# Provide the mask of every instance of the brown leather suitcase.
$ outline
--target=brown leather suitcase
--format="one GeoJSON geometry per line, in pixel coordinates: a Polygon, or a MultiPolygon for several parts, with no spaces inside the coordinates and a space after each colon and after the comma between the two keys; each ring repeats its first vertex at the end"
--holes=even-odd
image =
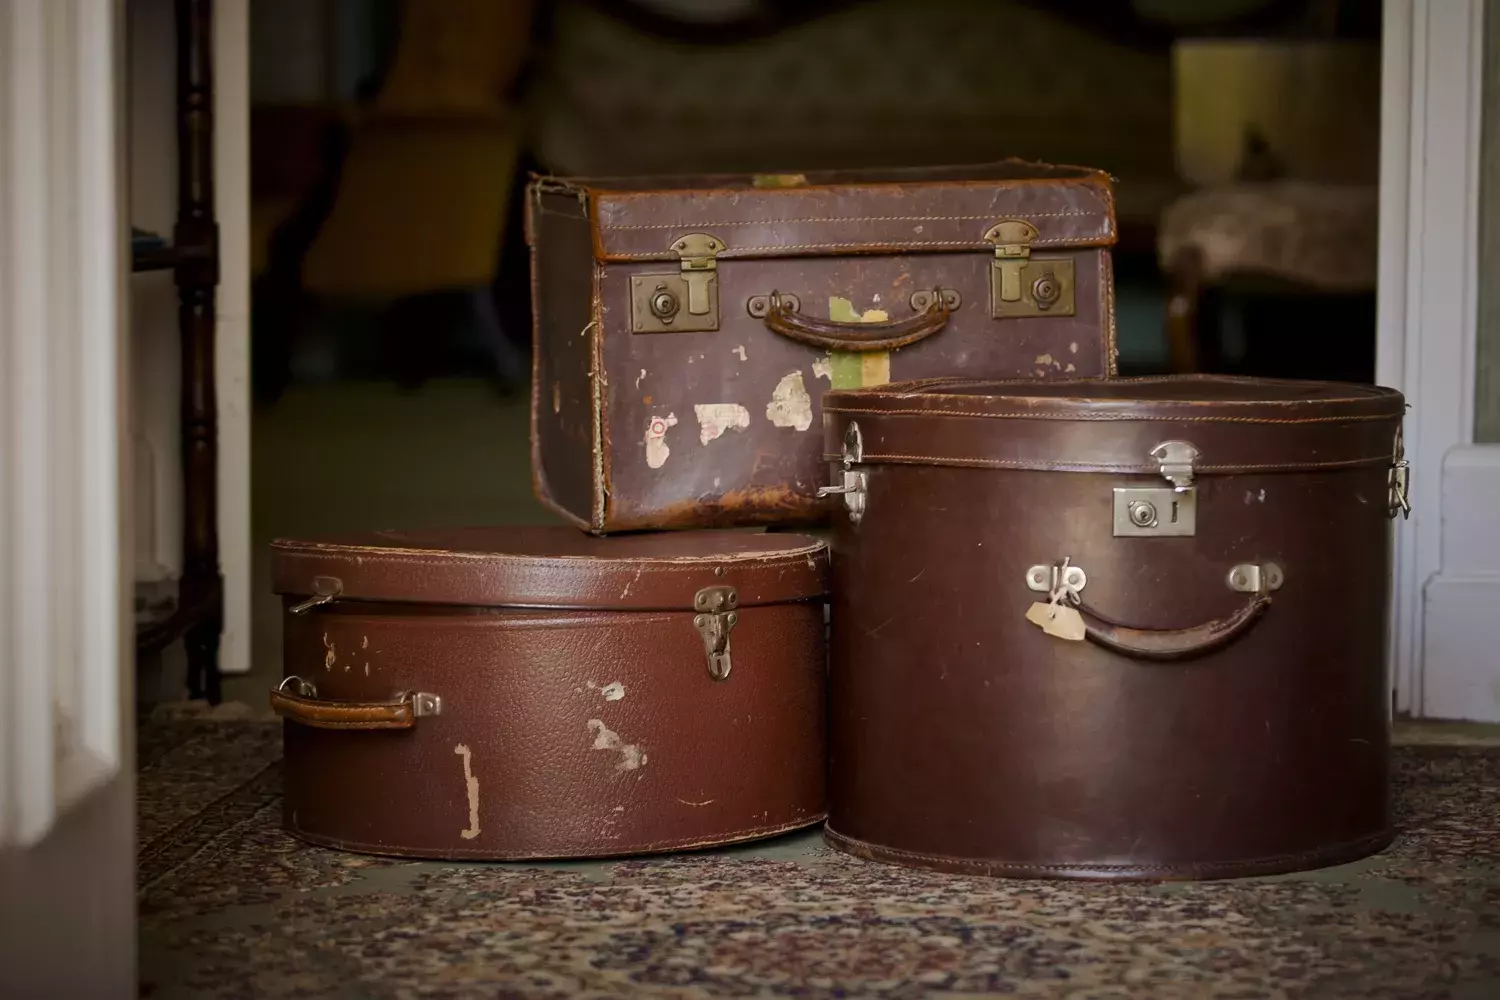
{"type": "Polygon", "coordinates": [[[532,411],[534,483],[541,500],[593,532],[764,524],[814,524],[827,519],[814,494],[822,472],[819,398],[824,390],[955,373],[992,377],[1114,374],[1115,361],[1111,249],[1116,237],[1111,181],[1100,171],[1013,161],[981,166],[789,175],[583,179],[536,178],[528,190],[527,236],[532,252],[535,341],[532,411]]]}
{"type": "Polygon", "coordinates": [[[1391,518],[1406,506],[1399,392],[1361,385],[1193,376],[1040,382],[937,379],[827,395],[825,437],[843,502],[834,523],[830,692],[830,843],[855,855],[907,865],[981,874],[1112,879],[1177,879],[1261,875],[1344,862],[1375,852],[1392,838],[1388,793],[1390,690],[1386,670],[1391,518]]]}
{"type": "Polygon", "coordinates": [[[285,678],[270,700],[285,722],[285,824],[291,833],[314,843],[361,852],[439,858],[506,859],[619,855],[704,847],[768,836],[822,821],[825,795],[825,545],[813,539],[784,533],[710,532],[599,538],[558,526],[372,533],[314,541],[277,541],[273,547],[273,588],[284,597],[285,678]]]}

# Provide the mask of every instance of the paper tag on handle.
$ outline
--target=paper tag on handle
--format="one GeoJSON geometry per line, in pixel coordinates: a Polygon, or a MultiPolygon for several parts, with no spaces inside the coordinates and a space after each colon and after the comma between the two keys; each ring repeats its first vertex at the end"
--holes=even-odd
{"type": "Polygon", "coordinates": [[[1037,602],[1032,604],[1026,615],[1027,620],[1041,627],[1047,634],[1067,640],[1080,641],[1084,639],[1086,634],[1086,625],[1080,613],[1075,609],[1066,605],[1037,602]]]}

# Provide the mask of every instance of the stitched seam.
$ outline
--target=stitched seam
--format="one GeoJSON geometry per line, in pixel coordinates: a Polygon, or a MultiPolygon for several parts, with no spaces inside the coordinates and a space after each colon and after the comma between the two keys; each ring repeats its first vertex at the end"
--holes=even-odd
{"type": "MultiPolygon", "coordinates": [[[[938,241],[909,241],[893,242],[869,240],[854,242],[790,245],[782,244],[770,246],[726,248],[717,255],[719,260],[730,259],[759,253],[804,250],[837,250],[877,248],[881,250],[921,247],[945,247],[974,250],[994,250],[991,243],[960,240],[938,241]]],[[[680,255],[667,251],[653,252],[607,251],[604,260],[627,259],[631,260],[678,259],[680,255]]],[[[1072,246],[1089,246],[1088,240],[1101,240],[1102,236],[1081,235],[1074,237],[1056,237],[1031,240],[1030,247],[1055,245],[1072,246]]]]}
{"type": "Polygon", "coordinates": [[[1283,418],[1277,417],[1187,416],[1106,413],[1084,411],[1064,413],[954,411],[935,409],[912,410],[842,407],[825,405],[822,412],[892,416],[943,416],[973,418],[1114,422],[1232,423],[1280,425],[1285,424],[1312,424],[1385,421],[1400,419],[1396,414],[1364,414],[1316,417],[1283,418]]]}
{"type": "MultiPolygon", "coordinates": [[[[990,221],[1006,217],[998,214],[985,215],[844,217],[817,217],[666,224],[600,225],[601,230],[653,230],[820,223],[900,222],[953,221],[990,221]]],[[[1085,211],[1066,211],[1049,213],[1025,213],[1024,218],[1096,217],[1101,213],[1085,211]]]]}
{"type": "MultiPolygon", "coordinates": [[[[559,561],[574,561],[599,565],[600,557],[578,556],[534,557],[509,555],[502,553],[481,553],[453,551],[398,549],[336,543],[273,542],[272,547],[297,556],[328,556],[352,552],[366,556],[395,560],[421,560],[434,558],[458,560],[496,560],[506,563],[523,563],[531,565],[554,564],[559,561]]],[[[655,572],[672,572],[701,570],[719,563],[763,563],[774,569],[776,561],[785,560],[790,566],[804,561],[801,557],[820,554],[826,549],[823,542],[802,549],[788,550],[764,557],[753,554],[728,554],[717,557],[692,557],[698,561],[691,563],[638,563],[630,559],[606,559],[605,564],[655,572]]]]}
{"type": "MultiPolygon", "coordinates": [[[[903,462],[991,468],[1013,468],[1029,470],[1080,470],[1110,472],[1131,472],[1152,473],[1159,472],[1159,466],[1153,465],[1106,463],[1089,460],[1061,461],[981,459],[923,455],[866,453],[860,465],[877,464],[881,462],[903,462]]],[[[1287,462],[1248,464],[1222,464],[1194,465],[1194,472],[1244,472],[1268,470],[1277,471],[1347,467],[1368,464],[1389,464],[1392,459],[1388,454],[1373,457],[1307,463],[1287,462]]],[[[825,453],[825,461],[841,461],[841,455],[825,453]]]]}
{"type": "Polygon", "coordinates": [[[830,839],[870,850],[872,854],[954,864],[959,866],[1049,871],[1113,871],[1124,872],[1229,870],[1318,858],[1382,839],[1390,835],[1389,830],[1307,851],[1224,862],[1187,862],[1175,864],[1152,864],[1140,865],[1079,862],[1074,864],[1044,864],[967,858],[911,852],[866,842],[839,833],[831,828],[825,828],[830,839]]]}
{"type": "MultiPolygon", "coordinates": [[[[1021,387],[1034,384],[1036,379],[1025,377],[960,378],[949,376],[939,376],[912,380],[906,385],[915,386],[969,387],[980,386],[1010,386],[1021,387]]],[[[1214,400],[1215,405],[1257,405],[1280,406],[1307,405],[1309,400],[1214,400]]],[[[1107,380],[1112,383],[1139,384],[1170,382],[1182,376],[1139,375],[1135,376],[1117,376],[1107,380]]],[[[1331,397],[1311,402],[1363,402],[1394,398],[1394,393],[1371,392],[1367,394],[1331,397]]],[[[1254,384],[1263,380],[1250,376],[1209,375],[1196,377],[1211,381],[1233,384],[1254,384]]],[[[888,395],[902,397],[913,395],[943,396],[947,393],[923,393],[911,390],[889,392],[888,395]]],[[[1105,380],[1097,377],[1072,377],[1059,382],[1095,383],[1105,380]]],[[[1307,384],[1344,388],[1348,387],[1322,380],[1309,380],[1307,384]]],[[[879,387],[872,387],[866,391],[886,391],[895,383],[879,387]]]]}

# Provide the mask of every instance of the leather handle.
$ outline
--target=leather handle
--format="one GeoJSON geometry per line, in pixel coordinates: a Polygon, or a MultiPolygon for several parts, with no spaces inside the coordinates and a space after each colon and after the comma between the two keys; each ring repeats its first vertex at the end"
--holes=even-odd
{"type": "Polygon", "coordinates": [[[1180,661],[1194,658],[1224,647],[1249,631],[1270,605],[1271,597],[1258,593],[1244,606],[1230,616],[1185,629],[1171,630],[1136,629],[1111,620],[1080,603],[1073,604],[1085,619],[1085,637],[1095,644],[1133,658],[1152,661],[1180,661]]]}
{"type": "Polygon", "coordinates": [[[804,316],[797,310],[796,296],[784,296],[774,291],[768,296],[756,296],[748,303],[751,315],[763,319],[768,329],[785,337],[819,348],[844,351],[885,351],[907,346],[939,332],[946,326],[953,309],[957,307],[957,294],[950,290],[919,292],[914,298],[926,307],[902,320],[870,322],[845,322],[804,316]]]}
{"type": "Polygon", "coordinates": [[[441,698],[425,693],[404,694],[387,701],[335,701],[318,698],[314,685],[294,676],[286,679],[269,693],[271,707],[279,717],[308,727],[341,730],[401,730],[414,728],[418,716],[440,714],[441,698]],[[288,682],[295,682],[296,691],[286,690],[288,682]]]}

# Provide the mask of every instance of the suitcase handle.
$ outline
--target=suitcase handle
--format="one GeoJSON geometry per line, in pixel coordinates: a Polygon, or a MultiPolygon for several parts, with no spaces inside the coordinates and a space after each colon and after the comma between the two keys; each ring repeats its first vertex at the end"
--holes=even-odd
{"type": "Polygon", "coordinates": [[[1171,630],[1137,629],[1112,620],[1080,603],[1072,604],[1085,619],[1085,637],[1095,644],[1132,658],[1155,661],[1179,661],[1194,658],[1222,648],[1248,632],[1270,605],[1271,597],[1258,593],[1244,606],[1232,615],[1190,628],[1171,630]]]}
{"type": "Polygon", "coordinates": [[[403,694],[389,701],[336,701],[319,699],[312,683],[294,675],[285,678],[278,687],[270,690],[270,705],[277,715],[287,720],[314,728],[352,730],[373,730],[412,729],[419,717],[441,714],[441,700],[439,696],[423,692],[403,694]]]}
{"type": "Polygon", "coordinates": [[[939,332],[945,327],[951,314],[960,304],[958,293],[950,288],[915,292],[911,299],[917,314],[900,320],[872,322],[843,322],[800,315],[798,297],[771,292],[768,296],[756,295],[746,304],[750,314],[763,320],[771,331],[808,345],[831,350],[850,351],[886,351],[909,345],[939,332]]]}

